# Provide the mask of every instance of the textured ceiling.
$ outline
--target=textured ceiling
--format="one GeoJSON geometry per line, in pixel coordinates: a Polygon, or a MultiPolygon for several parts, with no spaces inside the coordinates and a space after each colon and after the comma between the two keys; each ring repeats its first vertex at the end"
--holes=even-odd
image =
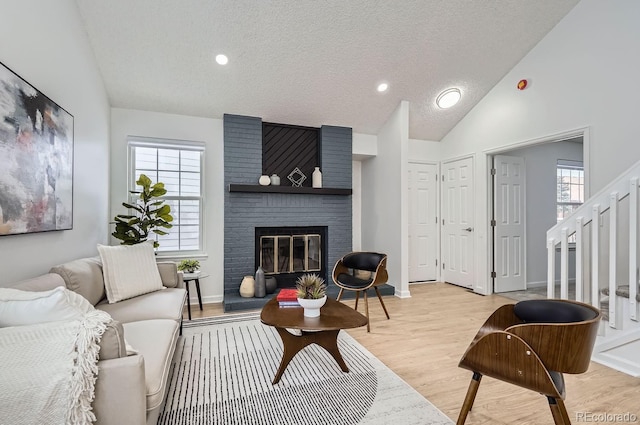
{"type": "Polygon", "coordinates": [[[534,47],[579,0],[389,0],[383,1],[361,0],[77,0],[78,5],[112,106],[117,107],[217,118],[229,113],[262,117],[265,121],[309,126],[334,125],[351,127],[357,133],[376,134],[402,99],[410,102],[410,138],[439,141],[532,47],[534,47]],[[448,110],[436,108],[434,101],[439,92],[451,86],[460,87],[463,97],[459,104],[448,110]],[[214,56],[224,52],[230,59],[225,67],[215,64],[214,56]],[[383,81],[389,82],[390,89],[384,94],[377,93],[376,86],[383,81]]]}

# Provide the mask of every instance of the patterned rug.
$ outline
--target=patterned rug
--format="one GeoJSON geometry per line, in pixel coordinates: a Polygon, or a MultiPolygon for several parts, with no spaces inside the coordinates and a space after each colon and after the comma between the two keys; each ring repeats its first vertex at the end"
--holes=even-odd
{"type": "Polygon", "coordinates": [[[448,424],[454,423],[377,359],[344,331],[339,333],[338,346],[351,372],[343,373],[333,358],[323,349],[315,344],[307,347],[296,355],[276,385],[271,384],[282,357],[282,343],[276,329],[262,324],[255,313],[247,313],[184,322],[183,336],[179,340],[171,367],[170,385],[165,406],[157,424],[166,425],[235,424],[239,425],[278,424],[326,424],[339,425],[362,424],[401,424],[405,425],[448,424]]]}

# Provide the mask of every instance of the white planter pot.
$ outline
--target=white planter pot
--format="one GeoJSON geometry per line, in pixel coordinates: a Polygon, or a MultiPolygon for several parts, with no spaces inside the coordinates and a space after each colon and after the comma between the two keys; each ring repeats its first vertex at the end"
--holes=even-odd
{"type": "Polygon", "coordinates": [[[304,309],[304,317],[320,317],[320,310],[322,306],[326,303],[327,296],[326,295],[322,298],[318,299],[304,299],[298,298],[298,302],[304,309]]]}

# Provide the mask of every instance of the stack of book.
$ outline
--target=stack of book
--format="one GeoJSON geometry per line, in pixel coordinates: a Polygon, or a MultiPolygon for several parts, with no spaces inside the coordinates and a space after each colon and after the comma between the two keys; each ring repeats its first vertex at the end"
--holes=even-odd
{"type": "Polygon", "coordinates": [[[280,307],[299,307],[300,305],[297,300],[297,294],[296,296],[297,290],[294,288],[282,288],[276,297],[280,307]]]}

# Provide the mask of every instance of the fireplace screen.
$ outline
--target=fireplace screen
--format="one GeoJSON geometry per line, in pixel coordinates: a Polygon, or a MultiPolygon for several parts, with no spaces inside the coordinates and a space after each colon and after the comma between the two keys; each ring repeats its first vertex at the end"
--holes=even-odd
{"type": "Polygon", "coordinates": [[[318,234],[306,234],[308,235],[278,236],[264,236],[260,237],[260,264],[266,274],[321,271],[321,236],[318,234]]]}

